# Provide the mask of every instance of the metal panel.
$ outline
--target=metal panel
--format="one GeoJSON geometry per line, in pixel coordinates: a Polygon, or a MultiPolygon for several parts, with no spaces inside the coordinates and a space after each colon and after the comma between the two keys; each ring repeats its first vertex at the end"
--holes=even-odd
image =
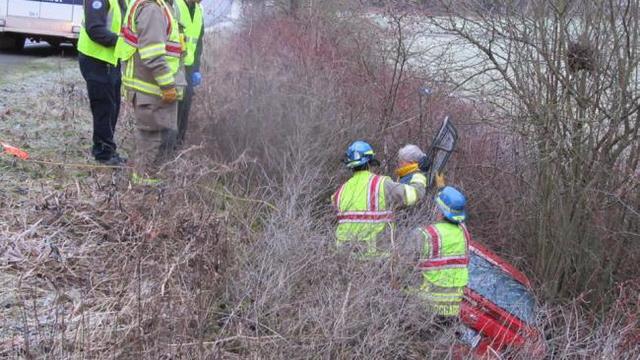
{"type": "Polygon", "coordinates": [[[40,10],[40,18],[43,19],[60,20],[72,22],[73,18],[73,6],[76,0],[42,0],[40,10]]]}
{"type": "Polygon", "coordinates": [[[72,21],[74,25],[81,25],[84,15],[83,7],[82,2],[78,5],[73,5],[73,10],[72,21]]]}
{"type": "Polygon", "coordinates": [[[15,16],[10,16],[6,20],[7,24],[5,31],[36,35],[43,35],[70,38],[77,38],[78,34],[71,33],[73,24],[69,21],[54,20],[15,16]]]}
{"type": "MultiPolygon", "coordinates": [[[[17,16],[37,19],[40,15],[40,1],[20,0],[8,0],[8,9],[7,16],[17,16]]],[[[27,31],[27,29],[24,30],[27,31]]]]}
{"type": "Polygon", "coordinates": [[[6,17],[7,13],[7,6],[8,0],[0,0],[0,19],[4,19],[6,17]]]}

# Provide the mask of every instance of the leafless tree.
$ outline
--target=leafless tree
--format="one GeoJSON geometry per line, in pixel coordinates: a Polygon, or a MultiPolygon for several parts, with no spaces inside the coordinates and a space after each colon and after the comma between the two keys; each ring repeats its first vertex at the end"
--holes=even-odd
{"type": "Polygon", "coordinates": [[[531,264],[546,286],[549,296],[575,295],[590,290],[601,296],[611,289],[614,283],[637,276],[637,270],[629,265],[629,258],[638,255],[638,203],[640,147],[640,90],[638,81],[640,1],[606,1],[535,0],[524,3],[520,1],[502,2],[500,11],[488,11],[484,5],[476,2],[440,2],[449,15],[431,18],[431,25],[465,43],[455,51],[470,54],[481,61],[466,67],[453,82],[459,91],[480,89],[484,94],[483,101],[491,106],[490,117],[484,119],[503,129],[509,128],[526,147],[517,162],[529,166],[520,175],[532,184],[521,206],[529,207],[528,218],[512,220],[523,223],[521,235],[528,246],[531,264]]]}

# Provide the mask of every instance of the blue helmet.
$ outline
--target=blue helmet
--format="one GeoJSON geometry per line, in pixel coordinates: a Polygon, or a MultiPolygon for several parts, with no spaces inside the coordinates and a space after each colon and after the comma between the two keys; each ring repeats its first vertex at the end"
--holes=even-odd
{"type": "Polygon", "coordinates": [[[378,161],[374,159],[375,154],[371,145],[367,142],[358,140],[352,143],[348,148],[346,152],[346,156],[345,163],[348,168],[354,168],[371,162],[375,165],[378,161]]]}
{"type": "Polygon", "coordinates": [[[435,197],[435,201],[438,208],[445,218],[455,223],[461,223],[465,221],[466,217],[465,207],[466,203],[466,197],[460,191],[455,188],[450,186],[447,186],[440,190],[435,197]]]}

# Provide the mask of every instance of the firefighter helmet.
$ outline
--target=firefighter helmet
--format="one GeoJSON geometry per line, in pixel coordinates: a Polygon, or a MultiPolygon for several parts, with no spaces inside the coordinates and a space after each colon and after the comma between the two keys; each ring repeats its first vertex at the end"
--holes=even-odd
{"type": "Polygon", "coordinates": [[[370,144],[364,141],[359,140],[352,143],[348,148],[346,152],[346,156],[345,163],[348,168],[354,168],[370,163],[375,166],[379,162],[374,158],[375,154],[374,150],[370,144]]]}
{"type": "Polygon", "coordinates": [[[466,203],[466,198],[462,192],[451,186],[447,186],[438,192],[435,198],[436,205],[445,218],[455,223],[461,223],[465,221],[466,217],[465,207],[466,203]]]}

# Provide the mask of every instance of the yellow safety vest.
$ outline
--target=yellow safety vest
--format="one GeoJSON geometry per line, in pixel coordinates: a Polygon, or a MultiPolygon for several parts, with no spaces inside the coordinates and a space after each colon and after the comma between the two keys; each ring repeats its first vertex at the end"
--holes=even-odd
{"type": "Polygon", "coordinates": [[[366,248],[365,257],[374,257],[388,255],[378,247],[377,242],[379,235],[387,229],[392,229],[394,219],[392,211],[388,209],[385,199],[384,183],[385,177],[364,170],[355,172],[351,179],[341,186],[332,197],[337,213],[338,226],[336,231],[337,245],[339,246],[351,241],[365,242],[366,248]]]}
{"type": "MultiPolygon", "coordinates": [[[[162,0],[135,0],[125,16],[126,23],[121,32],[120,37],[116,46],[116,54],[120,60],[127,61],[127,64],[122,79],[123,86],[128,89],[158,96],[162,96],[161,86],[167,85],[175,81],[175,76],[179,69],[181,57],[183,53],[183,43],[177,22],[171,14],[171,8],[162,0]],[[138,47],[138,37],[136,31],[135,17],[138,6],[146,1],[155,1],[162,9],[169,25],[167,30],[168,36],[168,41],[164,44],[153,44],[144,48],[138,47]],[[133,61],[133,56],[136,52],[139,53],[140,58],[143,59],[154,57],[161,55],[165,57],[166,62],[170,70],[167,74],[163,74],[155,79],[155,83],[151,83],[143,80],[136,77],[135,70],[135,61],[133,61]]],[[[179,97],[182,96],[179,88],[179,97]]]]}
{"type": "MultiPolygon", "coordinates": [[[[114,65],[118,64],[118,58],[115,53],[115,47],[106,47],[92,40],[86,31],[84,21],[82,21],[79,37],[77,45],[77,50],[81,53],[85,55],[108,63],[114,65]]],[[[122,21],[121,9],[118,0],[108,0],[109,4],[109,8],[106,23],[109,24],[109,30],[115,34],[119,34],[122,21]]]]}
{"type": "Polygon", "coordinates": [[[176,0],[178,5],[179,19],[180,24],[184,27],[184,31],[186,47],[186,54],[184,61],[185,66],[192,66],[195,60],[195,55],[199,38],[202,34],[203,18],[202,6],[198,3],[195,4],[195,8],[193,18],[191,18],[190,12],[187,4],[185,0],[176,0]]]}
{"type": "Polygon", "coordinates": [[[467,286],[469,278],[468,271],[469,258],[468,253],[468,246],[470,239],[470,235],[464,224],[455,224],[447,222],[440,222],[424,228],[418,228],[424,238],[422,258],[418,265],[418,269],[422,271],[423,279],[419,292],[437,314],[443,316],[458,316],[463,295],[464,288],[467,286]]]}

